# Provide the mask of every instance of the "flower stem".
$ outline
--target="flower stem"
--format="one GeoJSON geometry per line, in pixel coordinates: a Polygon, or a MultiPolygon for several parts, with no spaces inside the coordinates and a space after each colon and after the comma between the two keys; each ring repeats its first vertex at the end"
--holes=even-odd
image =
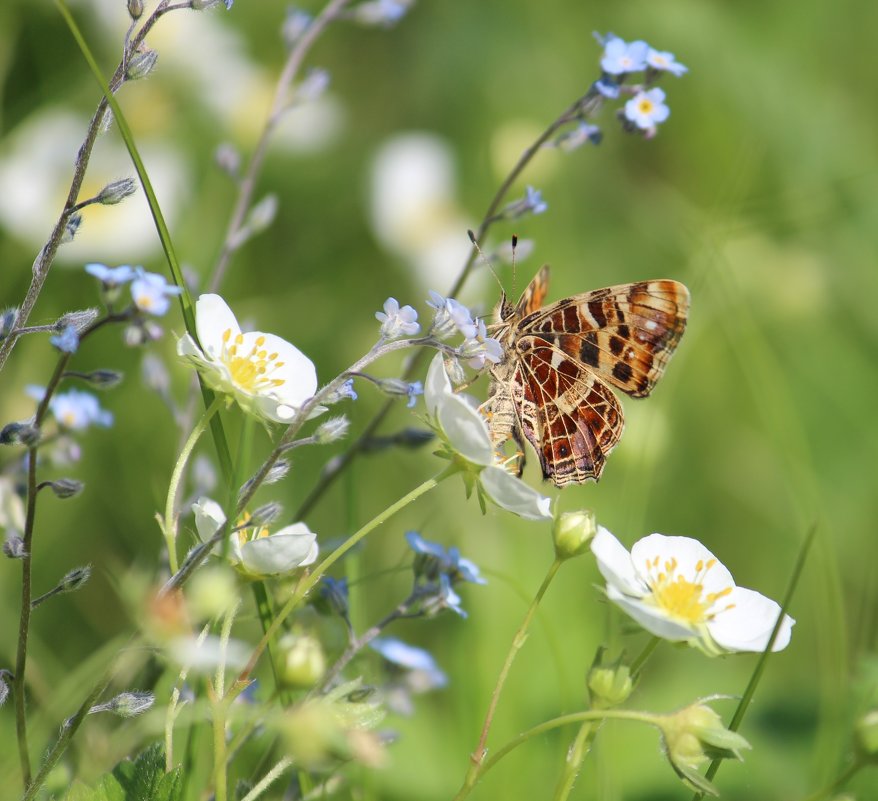
{"type": "Polygon", "coordinates": [[[456,468],[450,467],[438,475],[424,482],[374,517],[337,548],[318,565],[313,572],[299,583],[291,597],[275,617],[255,649],[247,665],[239,676],[237,682],[239,686],[245,686],[261,655],[276,632],[282,625],[285,620],[321,579],[333,564],[340,559],[372,531],[414,501],[434,488],[446,478],[456,472],[456,468]]]}
{"type": "Polygon", "coordinates": [[[501,748],[488,759],[474,766],[469,772],[463,785],[452,801],[461,801],[468,796],[479,779],[507,755],[528,740],[552,730],[574,723],[602,721],[608,719],[630,720],[655,725],[655,716],[649,713],[630,710],[614,710],[588,710],[557,717],[537,725],[518,735],[501,748]]]}
{"type": "Polygon", "coordinates": [[[165,514],[163,522],[163,531],[168,553],[169,562],[171,573],[175,574],[178,570],[178,565],[176,549],[177,525],[177,514],[176,503],[184,471],[189,458],[197,442],[220,407],[224,399],[223,395],[217,395],[196,424],[187,440],[184,444],[172,473],[166,503],[165,514]]]}
{"type": "Polygon", "coordinates": [[[551,565],[525,615],[524,619],[516,632],[495,686],[481,732],[477,747],[471,756],[471,764],[461,790],[473,786],[479,775],[487,752],[486,745],[489,734],[501,693],[514,660],[525,641],[530,624],[545,593],[564,560],[556,558],[551,565]]]}

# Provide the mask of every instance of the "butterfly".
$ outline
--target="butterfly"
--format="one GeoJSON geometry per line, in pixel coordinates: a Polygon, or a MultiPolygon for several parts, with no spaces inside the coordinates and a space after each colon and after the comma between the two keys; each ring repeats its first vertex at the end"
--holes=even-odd
{"type": "MultiPolygon", "coordinates": [[[[488,417],[492,440],[498,451],[512,438],[524,452],[522,434],[536,450],[544,477],[559,487],[600,477],[608,454],[620,439],[624,424],[623,410],[611,386],[633,397],[649,396],[685,330],[690,296],[684,284],[668,279],[637,282],[599,289],[569,297],[544,307],[550,268],[542,267],[514,307],[504,294],[497,309],[498,322],[488,330],[500,342],[506,358],[491,367],[491,387],[483,409],[488,417]]],[[[523,466],[523,456],[518,462],[519,474],[523,466]]]]}

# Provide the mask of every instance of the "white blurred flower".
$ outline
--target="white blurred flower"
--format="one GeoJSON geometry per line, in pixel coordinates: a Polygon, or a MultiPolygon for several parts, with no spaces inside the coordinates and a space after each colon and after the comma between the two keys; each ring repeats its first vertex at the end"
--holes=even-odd
{"type": "MultiPolygon", "coordinates": [[[[672,641],[685,641],[709,654],[733,652],[760,652],[764,650],[780,613],[779,604],[755,591],[736,586],[731,574],[702,543],[687,537],[652,534],[635,543],[630,552],[605,528],[600,527],[591,544],[599,569],[606,581],[607,596],[648,631],[657,636],[672,641]]],[[[772,649],[779,652],[789,644],[794,620],[786,614],[772,649]]]]}
{"type": "Polygon", "coordinates": [[[205,293],[196,302],[196,328],[201,348],[187,332],[177,343],[177,353],[193,364],[210,387],[233,398],[245,411],[268,420],[288,423],[304,403],[317,391],[316,371],[312,362],[294,346],[276,335],[257,332],[242,333],[234,314],[219,295],[205,293]]]}
{"type": "Polygon", "coordinates": [[[381,324],[381,335],[383,339],[390,340],[405,336],[414,336],[419,332],[420,326],[417,322],[418,315],[416,310],[408,305],[401,307],[395,298],[389,297],[383,305],[383,312],[376,312],[375,317],[381,324]]]}
{"type": "Polygon", "coordinates": [[[242,641],[230,639],[224,647],[220,638],[213,635],[202,637],[190,636],[177,638],[169,643],[168,652],[173,661],[195,673],[211,673],[222,664],[227,670],[242,670],[246,665],[250,656],[250,647],[242,641]]]}
{"type": "MultiPolygon", "coordinates": [[[[44,244],[57,218],[71,181],[73,160],[86,132],[88,119],[64,108],[50,107],[34,113],[5,135],[0,146],[0,227],[26,244],[38,248],[44,244]]],[[[121,263],[147,260],[150,255],[160,251],[160,245],[145,197],[140,189],[121,203],[110,208],[97,204],[81,209],[83,221],[74,240],[58,249],[58,263],[80,265],[87,262],[121,263]]],[[[143,137],[138,144],[169,226],[173,226],[188,198],[191,183],[183,158],[165,144],[143,137]]],[[[119,137],[103,135],[94,150],[80,195],[83,200],[96,195],[108,184],[131,171],[130,158],[119,137]]]]}
{"type": "MultiPolygon", "coordinates": [[[[299,522],[281,529],[273,534],[263,527],[244,528],[232,533],[229,538],[228,559],[239,571],[251,578],[261,578],[286,574],[298,568],[313,564],[318,556],[319,550],[315,534],[309,530],[306,524],[299,522]]],[[[202,498],[192,506],[195,518],[196,529],[202,542],[208,542],[225,522],[226,518],[219,504],[208,498],[202,498]]],[[[213,550],[219,554],[223,547],[221,543],[213,550]]]]}
{"type": "Polygon", "coordinates": [[[453,153],[445,141],[436,136],[425,133],[406,133],[388,140],[376,154],[372,169],[371,208],[372,226],[381,244],[414,266],[424,288],[451,285],[472,247],[464,232],[474,226],[464,215],[458,202],[453,153]]]}
{"type": "Polygon", "coordinates": [[[451,448],[467,462],[472,472],[477,474],[480,486],[491,500],[503,508],[527,519],[540,520],[551,519],[551,499],[540,494],[498,464],[498,457],[492,444],[487,424],[481,414],[462,395],[454,393],[443,363],[442,355],[437,353],[430,366],[425,384],[425,400],[428,411],[435,421],[451,448]]]}
{"type": "Polygon", "coordinates": [[[0,528],[10,532],[23,533],[25,525],[25,509],[22,499],[15,490],[13,482],[8,477],[0,476],[0,528]]]}

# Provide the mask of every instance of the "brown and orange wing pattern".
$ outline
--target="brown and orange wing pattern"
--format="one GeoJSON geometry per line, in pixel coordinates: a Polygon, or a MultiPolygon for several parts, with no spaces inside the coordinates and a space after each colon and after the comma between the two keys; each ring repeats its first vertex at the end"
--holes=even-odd
{"type": "Polygon", "coordinates": [[[659,379],[685,328],[689,305],[689,292],[683,284],[669,279],[662,279],[615,286],[574,296],[534,311],[519,321],[517,328],[517,339],[530,335],[539,337],[612,385],[635,397],[643,397],[649,394],[659,379]]]}
{"type": "Polygon", "coordinates": [[[607,455],[620,438],[624,426],[622,409],[612,390],[584,365],[552,344],[550,340],[540,336],[524,336],[517,341],[518,365],[512,377],[512,395],[518,402],[518,416],[522,432],[536,450],[544,476],[560,487],[600,476],[607,455]]]}

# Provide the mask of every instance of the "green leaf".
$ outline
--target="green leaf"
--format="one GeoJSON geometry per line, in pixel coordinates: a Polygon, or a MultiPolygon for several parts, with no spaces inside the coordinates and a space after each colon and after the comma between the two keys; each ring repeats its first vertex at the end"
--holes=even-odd
{"type": "Polygon", "coordinates": [[[164,773],[164,753],[160,744],[154,744],[136,757],[134,761],[127,759],[117,765],[111,774],[104,774],[93,789],[79,782],[73,784],[64,801],[181,801],[182,795],[181,767],[175,768],[171,773],[164,773]]]}

